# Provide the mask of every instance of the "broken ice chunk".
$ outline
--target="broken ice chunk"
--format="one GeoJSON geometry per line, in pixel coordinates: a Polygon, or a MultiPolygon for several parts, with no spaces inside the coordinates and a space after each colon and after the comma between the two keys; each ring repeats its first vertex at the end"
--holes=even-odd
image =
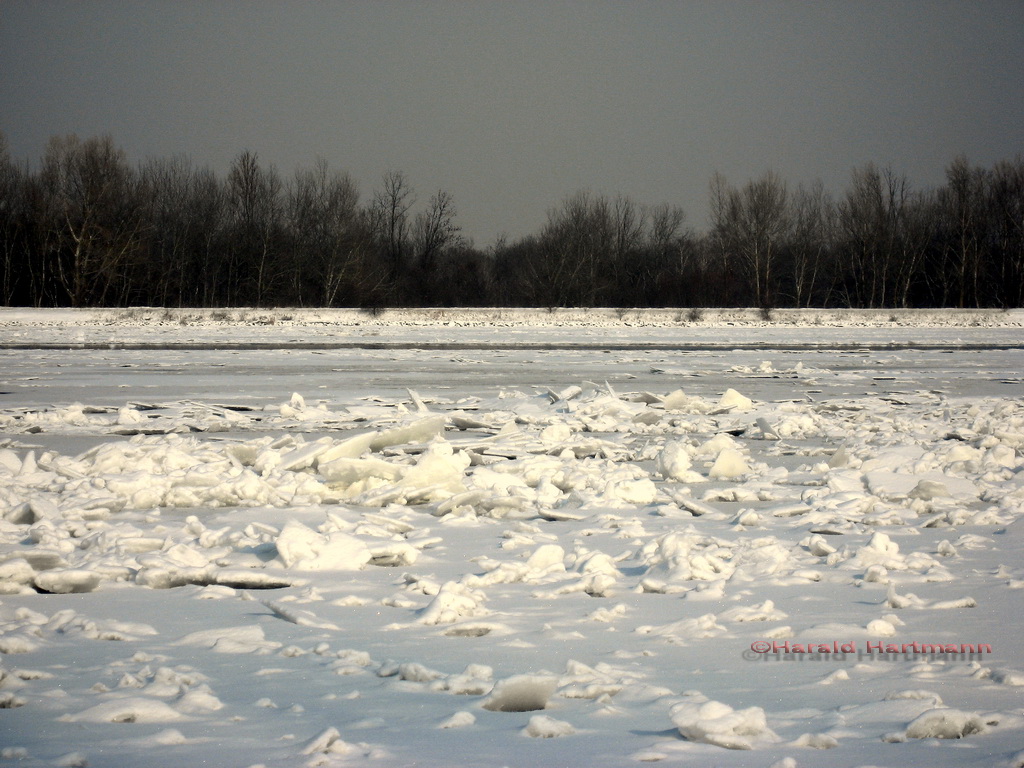
{"type": "Polygon", "coordinates": [[[754,406],[752,401],[734,389],[729,388],[721,397],[717,405],[717,409],[726,409],[740,411],[750,410],[754,406]]]}
{"type": "Polygon", "coordinates": [[[721,451],[718,456],[709,472],[709,477],[713,479],[733,479],[741,476],[749,472],[749,468],[743,455],[738,451],[731,449],[726,449],[721,451]]]}
{"type": "Polygon", "coordinates": [[[292,519],[284,527],[278,537],[276,543],[279,557],[286,567],[302,570],[357,570],[370,561],[372,555],[368,547],[360,539],[341,532],[335,532],[328,535],[323,535],[292,519]]]}

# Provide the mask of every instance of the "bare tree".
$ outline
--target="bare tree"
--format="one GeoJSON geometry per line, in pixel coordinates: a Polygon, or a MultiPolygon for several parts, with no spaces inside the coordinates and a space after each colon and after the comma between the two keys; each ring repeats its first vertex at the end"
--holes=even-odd
{"type": "Polygon", "coordinates": [[[787,188],[775,172],[769,171],[759,179],[748,184],[743,191],[743,239],[745,246],[742,251],[754,276],[756,306],[767,308],[775,305],[773,285],[775,263],[789,227],[787,212],[787,188]]]}
{"type": "Polygon", "coordinates": [[[44,213],[52,255],[49,265],[73,306],[86,306],[121,299],[111,293],[128,289],[123,280],[125,269],[138,246],[143,222],[137,203],[136,178],[126,164],[123,152],[115,147],[109,136],[80,141],[75,135],[52,138],[45,152],[40,175],[44,194],[44,213]]]}
{"type": "Polygon", "coordinates": [[[660,250],[668,252],[676,243],[683,233],[683,225],[685,221],[685,214],[683,209],[677,206],[672,206],[668,204],[661,204],[649,208],[647,212],[650,221],[649,232],[649,243],[660,250]]]}
{"type": "Polygon", "coordinates": [[[428,209],[415,217],[412,227],[412,238],[417,265],[420,272],[425,275],[432,274],[438,258],[447,248],[458,246],[461,242],[461,228],[455,222],[456,210],[452,195],[446,191],[440,190],[430,199],[428,209]]]}
{"type": "Polygon", "coordinates": [[[688,268],[692,253],[686,245],[689,235],[682,227],[686,216],[681,208],[665,204],[659,205],[641,207],[633,233],[628,239],[628,247],[622,250],[620,258],[620,272],[629,290],[629,294],[620,292],[617,302],[633,305],[669,304],[679,302],[680,277],[688,268]]]}
{"type": "Polygon", "coordinates": [[[372,225],[381,244],[384,258],[393,283],[397,282],[404,265],[408,245],[411,224],[409,213],[415,201],[414,193],[404,174],[398,171],[389,171],[383,178],[381,190],[375,192],[371,207],[372,225]]]}
{"type": "Polygon", "coordinates": [[[536,242],[543,261],[535,265],[533,279],[547,286],[550,306],[595,306],[613,283],[612,267],[617,239],[617,227],[611,203],[602,195],[593,196],[589,191],[580,191],[563,201],[559,207],[549,211],[548,219],[536,242]]]}
{"type": "Polygon", "coordinates": [[[230,254],[227,245],[229,216],[227,192],[224,185],[210,169],[203,168],[192,175],[188,198],[188,208],[184,216],[195,224],[191,230],[193,235],[192,256],[197,272],[187,284],[186,303],[199,306],[212,306],[223,293],[219,280],[230,254]]]}
{"type": "Polygon", "coordinates": [[[709,184],[709,218],[711,230],[707,237],[703,252],[702,267],[708,269],[713,261],[721,275],[709,298],[711,304],[726,305],[733,303],[732,299],[736,294],[736,282],[733,278],[735,268],[736,232],[732,223],[735,217],[730,208],[730,186],[723,175],[716,171],[709,184]]]}
{"type": "Polygon", "coordinates": [[[296,253],[292,263],[295,292],[300,304],[305,303],[307,281],[314,301],[324,306],[335,306],[346,286],[356,283],[361,264],[366,255],[368,243],[358,209],[358,190],[347,174],[330,171],[325,161],[319,161],[313,170],[304,170],[297,173],[288,195],[288,223],[296,253]]]}
{"type": "Polygon", "coordinates": [[[268,290],[275,278],[274,270],[279,266],[276,260],[283,219],[283,185],[274,167],[265,170],[260,166],[256,153],[246,150],[239,155],[232,164],[228,177],[228,198],[232,221],[234,256],[228,268],[227,283],[229,292],[245,287],[242,296],[229,294],[228,303],[234,303],[240,298],[261,307],[268,298],[268,290]]]}
{"type": "Polygon", "coordinates": [[[955,302],[958,307],[981,306],[981,282],[987,203],[988,173],[983,169],[970,167],[965,157],[959,155],[946,171],[947,184],[939,194],[946,231],[944,239],[944,257],[946,262],[943,285],[944,303],[955,302]]]}
{"type": "Polygon", "coordinates": [[[936,221],[936,195],[930,191],[915,191],[906,195],[899,207],[896,225],[896,252],[893,293],[890,299],[890,305],[907,308],[912,305],[912,294],[916,284],[924,283],[924,268],[935,237],[936,221]]]}
{"type": "Polygon", "coordinates": [[[193,282],[200,276],[196,273],[200,265],[194,261],[194,242],[200,235],[198,229],[201,222],[191,215],[191,196],[193,189],[193,169],[187,157],[180,155],[168,159],[158,158],[149,160],[140,168],[141,196],[149,226],[147,262],[141,267],[146,288],[146,302],[161,306],[181,306],[193,282]]]}
{"type": "Polygon", "coordinates": [[[996,301],[1003,307],[1020,307],[1024,301],[1024,158],[1019,156],[1013,161],[1001,161],[994,166],[992,174],[989,201],[991,225],[991,237],[989,245],[994,263],[993,271],[997,285],[996,301]]]}
{"type": "MultiPolygon", "coordinates": [[[[922,270],[932,237],[933,209],[930,196],[912,191],[905,175],[887,168],[880,172],[872,163],[853,171],[851,186],[839,207],[839,250],[846,262],[848,279],[847,291],[851,305],[867,307],[904,306],[909,303],[912,285],[922,279],[922,270]]],[[[945,282],[945,275],[934,275],[933,279],[945,282]]]]}
{"type": "Polygon", "coordinates": [[[839,209],[839,219],[842,230],[844,251],[850,283],[847,289],[849,303],[855,306],[875,306],[878,300],[877,281],[878,268],[882,257],[879,253],[885,240],[886,216],[880,173],[872,163],[860,169],[854,169],[850,186],[839,209]]]}
{"type": "MultiPolygon", "coordinates": [[[[798,307],[810,306],[818,297],[818,289],[824,272],[829,271],[829,261],[833,252],[835,233],[835,205],[819,179],[809,188],[800,185],[791,197],[790,204],[792,227],[790,236],[789,249],[792,271],[791,277],[794,304],[798,307]]],[[[829,300],[826,292],[825,303],[829,300]]]]}
{"type": "Polygon", "coordinates": [[[744,264],[753,284],[753,297],[758,307],[766,308],[775,304],[774,275],[775,266],[789,227],[787,204],[788,193],[784,182],[771,170],[758,179],[751,181],[741,190],[728,187],[722,178],[716,175],[712,183],[712,205],[713,227],[725,254],[734,255],[744,264]]]}
{"type": "Polygon", "coordinates": [[[26,256],[27,250],[28,196],[27,171],[22,171],[12,162],[8,151],[6,137],[0,131],[0,261],[0,297],[5,305],[11,305],[17,296],[27,290],[23,273],[27,272],[26,256]]]}

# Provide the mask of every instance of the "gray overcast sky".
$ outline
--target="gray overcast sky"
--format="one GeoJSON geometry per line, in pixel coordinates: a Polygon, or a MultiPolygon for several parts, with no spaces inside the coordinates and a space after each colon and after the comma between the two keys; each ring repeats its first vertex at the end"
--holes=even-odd
{"type": "Polygon", "coordinates": [[[403,170],[423,205],[439,187],[454,194],[460,224],[479,246],[489,245],[501,231],[514,238],[541,229],[548,210],[579,189],[627,195],[638,202],[682,205],[692,227],[706,226],[708,181],[716,170],[737,185],[772,168],[791,184],[821,179],[834,193],[843,191],[853,167],[872,161],[907,173],[914,186],[936,186],[957,153],[982,166],[1024,153],[1024,5],[1023,1],[708,0],[704,2],[261,2],[25,2],[0,2],[0,125],[14,159],[36,161],[53,134],[111,135],[132,161],[183,153],[223,174],[241,149],[251,149],[286,176],[323,158],[355,179],[365,201],[388,170],[403,170]]]}

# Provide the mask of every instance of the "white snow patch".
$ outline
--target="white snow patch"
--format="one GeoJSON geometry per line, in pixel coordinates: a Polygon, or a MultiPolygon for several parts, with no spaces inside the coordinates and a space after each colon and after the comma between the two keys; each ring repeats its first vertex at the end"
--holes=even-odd
{"type": "Polygon", "coordinates": [[[184,716],[167,704],[158,700],[142,697],[124,697],[101,703],[76,714],[63,716],[58,719],[64,722],[115,723],[155,723],[182,720],[184,716]]]}
{"type": "Polygon", "coordinates": [[[947,739],[960,739],[970,735],[985,733],[988,729],[984,719],[980,715],[949,708],[938,708],[923,712],[908,725],[904,733],[886,737],[886,741],[902,741],[906,739],[924,739],[928,738],[947,739]]]}
{"type": "Polygon", "coordinates": [[[544,715],[536,715],[531,717],[527,725],[523,730],[523,735],[533,738],[552,738],[565,736],[574,734],[576,730],[570,723],[552,718],[544,715]]]}
{"type": "Polygon", "coordinates": [[[438,728],[442,729],[461,728],[471,726],[476,723],[476,718],[472,713],[465,711],[460,711],[447,718],[438,725],[438,728]]]}
{"type": "Polygon", "coordinates": [[[684,738],[730,749],[748,750],[778,741],[778,737],[768,728],[765,713],[760,707],[752,707],[742,710],[735,710],[729,705],[700,696],[695,696],[696,701],[684,701],[673,706],[670,713],[672,721],[684,738]]]}

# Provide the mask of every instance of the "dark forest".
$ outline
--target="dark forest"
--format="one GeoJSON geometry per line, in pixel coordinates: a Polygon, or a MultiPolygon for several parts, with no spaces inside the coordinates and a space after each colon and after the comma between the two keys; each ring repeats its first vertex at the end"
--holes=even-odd
{"type": "Polygon", "coordinates": [[[719,175],[709,180],[709,229],[701,233],[690,227],[681,208],[579,191],[551,210],[539,232],[479,249],[461,234],[455,200],[443,189],[420,195],[401,172],[389,172],[366,198],[347,174],[321,163],[285,178],[251,151],[240,152],[224,177],[180,157],[150,159],[132,166],[110,136],[80,139],[72,135],[51,138],[36,168],[13,162],[0,135],[0,303],[7,306],[359,307],[371,310],[409,306],[636,307],[1021,307],[1024,288],[1024,160],[1020,157],[977,168],[961,157],[952,160],[938,189],[917,189],[898,171],[869,164],[853,169],[845,190],[836,197],[819,183],[792,186],[772,171],[735,186],[719,175]]]}

